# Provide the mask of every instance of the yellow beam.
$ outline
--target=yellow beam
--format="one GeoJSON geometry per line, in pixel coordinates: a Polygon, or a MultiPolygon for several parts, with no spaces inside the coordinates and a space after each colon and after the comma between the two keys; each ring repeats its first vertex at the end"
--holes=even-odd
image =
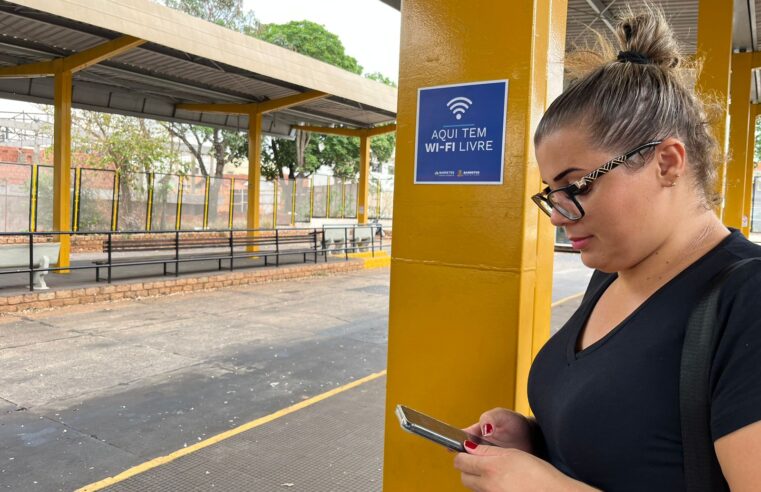
{"type": "Polygon", "coordinates": [[[46,61],[16,66],[0,68],[0,78],[37,77],[50,76],[63,71],[76,72],[128,51],[146,42],[145,41],[131,36],[124,36],[69,56],[46,61]]]}
{"type": "Polygon", "coordinates": [[[756,122],[761,112],[761,104],[752,104],[750,107],[750,115],[748,129],[745,172],[746,192],[744,197],[743,210],[743,216],[747,218],[747,223],[744,224],[741,230],[747,238],[750,234],[753,212],[754,173],[756,164],[755,159],[756,126],[756,122]]]}
{"type": "Polygon", "coordinates": [[[244,114],[265,113],[283,109],[305,103],[309,101],[326,97],[327,93],[316,91],[310,91],[302,93],[259,103],[183,103],[175,105],[176,108],[182,110],[209,113],[234,114],[244,114]]]}
{"type": "MultiPolygon", "coordinates": [[[[716,100],[722,113],[714,125],[713,129],[719,143],[720,149],[725,156],[728,149],[728,136],[726,130],[726,122],[729,110],[730,75],[733,29],[733,10],[726,0],[699,0],[697,35],[697,58],[703,60],[703,67],[698,78],[696,86],[699,92],[712,95],[716,100]]],[[[720,162],[717,184],[717,192],[724,194],[726,161],[720,162]]],[[[721,217],[723,212],[719,206],[716,213],[721,217]]]]}
{"type": "Polygon", "coordinates": [[[726,226],[741,229],[748,220],[743,214],[745,199],[745,194],[750,192],[750,187],[746,180],[746,156],[748,145],[750,112],[752,53],[734,53],[732,57],[732,65],[729,142],[729,158],[726,169],[725,202],[723,216],[723,221],[726,226]]]}
{"type": "Polygon", "coordinates": [[[257,111],[263,113],[284,109],[306,103],[310,101],[326,97],[330,94],[318,91],[309,91],[303,93],[258,103],[257,111]]]}
{"type": "MultiPolygon", "coordinates": [[[[71,161],[71,109],[72,87],[72,72],[65,71],[55,75],[54,86],[54,139],[53,143],[54,165],[53,214],[53,231],[71,231],[70,201],[71,161]]],[[[60,249],[58,267],[64,268],[70,266],[70,235],[60,235],[60,249]]],[[[63,270],[59,273],[68,273],[68,270],[63,270]]]]}
{"type": "Polygon", "coordinates": [[[358,137],[362,136],[365,130],[361,129],[337,128],[316,126],[312,125],[295,125],[291,128],[309,132],[333,135],[352,137],[358,137]]]}
{"type": "Polygon", "coordinates": [[[359,225],[368,223],[369,187],[370,165],[370,152],[369,137],[366,135],[360,137],[360,150],[359,161],[360,173],[358,186],[357,205],[357,217],[359,225]]]}
{"type": "Polygon", "coordinates": [[[67,57],[63,58],[63,70],[75,72],[85,69],[100,62],[119,55],[145,43],[147,41],[130,36],[122,36],[115,39],[67,57]]]}
{"type": "Polygon", "coordinates": [[[295,125],[291,128],[316,133],[335,135],[351,137],[358,137],[367,136],[371,137],[396,131],[396,124],[391,124],[389,125],[375,127],[367,129],[361,128],[356,129],[346,128],[327,127],[312,125],[295,125]]]}
{"type": "Polygon", "coordinates": [[[56,73],[56,67],[54,61],[46,61],[0,68],[0,78],[25,78],[50,76],[56,73]]]}
{"type": "Polygon", "coordinates": [[[233,103],[223,103],[217,104],[211,103],[207,104],[203,103],[182,103],[175,105],[176,109],[198,112],[209,113],[234,114],[252,114],[257,112],[257,103],[243,103],[239,104],[233,103]]]}
{"type": "Polygon", "coordinates": [[[396,130],[396,124],[390,124],[388,125],[375,127],[365,130],[365,134],[370,137],[388,133],[395,132],[396,130]]]}
{"type": "Polygon", "coordinates": [[[397,162],[410,163],[415,161],[418,89],[468,81],[491,81],[506,77],[500,66],[510,66],[509,105],[504,138],[507,144],[503,167],[506,178],[502,185],[415,185],[412,165],[397,166],[394,202],[394,246],[392,250],[383,490],[462,491],[459,474],[453,469],[451,455],[400,430],[392,409],[399,402],[461,427],[477,421],[483,411],[496,407],[525,409],[522,384],[538,337],[547,325],[548,307],[537,308],[537,303],[546,302],[551,288],[546,267],[540,272],[539,254],[546,255],[548,224],[539,222],[539,212],[529,198],[539,190],[540,177],[532,150],[532,132],[547,105],[549,53],[562,53],[563,32],[567,3],[563,0],[484,0],[476,3],[457,0],[420,0],[402,2],[397,153],[397,162]],[[431,36],[430,26],[436,26],[436,36],[431,36]]]}

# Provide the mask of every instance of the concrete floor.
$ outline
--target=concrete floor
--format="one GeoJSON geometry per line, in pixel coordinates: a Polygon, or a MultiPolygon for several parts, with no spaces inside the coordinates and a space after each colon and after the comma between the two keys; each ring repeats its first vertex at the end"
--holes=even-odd
{"type": "MultiPolygon", "coordinates": [[[[385,368],[388,313],[388,269],[329,277],[88,306],[0,318],[0,458],[0,490],[42,491],[72,490],[198,442],[385,368]]],[[[179,477],[197,476],[196,485],[181,490],[280,490],[289,483],[300,485],[293,490],[315,490],[315,480],[325,486],[318,490],[380,490],[382,448],[384,378],[260,427],[242,440],[260,444],[252,447],[234,438],[204,452],[155,469],[111,487],[115,490],[177,490],[179,477]],[[326,416],[357,409],[366,428],[355,427],[365,439],[350,438],[340,445],[328,442],[325,453],[309,452],[312,447],[300,442],[305,428],[318,433],[308,438],[325,445],[325,433],[336,431],[326,416]],[[235,469],[214,465],[214,452],[229,457],[223,462],[235,469]],[[281,439],[291,445],[276,444],[278,460],[271,456],[272,439],[281,439]],[[283,463],[301,463],[302,474],[294,467],[282,467],[283,463]],[[242,472],[237,488],[229,483],[242,472]],[[287,426],[303,431],[287,433],[287,426]]],[[[554,301],[584,289],[588,275],[576,255],[558,254],[556,264],[554,301]]],[[[556,329],[574,310],[578,299],[553,309],[553,323],[556,329]]]]}

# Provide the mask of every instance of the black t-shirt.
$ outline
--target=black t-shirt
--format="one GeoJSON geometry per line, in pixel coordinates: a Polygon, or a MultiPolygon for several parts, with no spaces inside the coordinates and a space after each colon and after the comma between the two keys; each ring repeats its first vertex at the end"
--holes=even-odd
{"type": "MultiPolygon", "coordinates": [[[[726,266],[742,258],[761,256],[761,247],[752,243],[735,230],[721,243],[661,288],[607,335],[581,352],[576,351],[577,341],[594,305],[617,275],[594,272],[581,306],[558,333],[551,338],[541,350],[531,368],[528,391],[530,403],[546,442],[549,461],[569,476],[606,491],[672,491],[684,489],[679,403],[679,377],[682,343],[689,313],[714,276],[726,266]]],[[[722,292],[719,313],[726,325],[711,371],[712,406],[711,411],[711,429],[714,440],[761,419],[761,278],[755,277],[743,283],[729,281],[722,292]]]]}

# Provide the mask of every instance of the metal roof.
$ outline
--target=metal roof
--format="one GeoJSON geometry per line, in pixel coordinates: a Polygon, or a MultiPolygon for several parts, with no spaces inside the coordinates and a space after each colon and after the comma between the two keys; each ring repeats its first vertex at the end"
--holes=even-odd
{"type": "MultiPolygon", "coordinates": [[[[263,130],[270,134],[289,135],[292,124],[340,125],[355,128],[365,128],[395,120],[396,96],[395,89],[319,61],[144,0],[0,0],[0,67],[26,64],[74,54],[124,35],[136,36],[148,43],[74,74],[73,105],[80,108],[166,120],[195,123],[232,129],[248,129],[248,116],[192,112],[175,109],[177,103],[246,103],[267,101],[314,90],[329,93],[329,97],[264,115],[263,130]]],[[[0,97],[50,104],[53,98],[53,79],[49,77],[34,78],[0,78],[0,97]]]]}

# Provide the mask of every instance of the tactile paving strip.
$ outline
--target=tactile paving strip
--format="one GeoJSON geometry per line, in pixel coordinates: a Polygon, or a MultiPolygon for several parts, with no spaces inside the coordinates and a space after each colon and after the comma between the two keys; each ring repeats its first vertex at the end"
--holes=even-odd
{"type": "Polygon", "coordinates": [[[245,491],[249,492],[294,491],[322,492],[327,491],[380,491],[382,487],[382,473],[385,377],[382,377],[250,430],[161,466],[149,470],[106,488],[108,492],[169,491],[245,491]]]}

